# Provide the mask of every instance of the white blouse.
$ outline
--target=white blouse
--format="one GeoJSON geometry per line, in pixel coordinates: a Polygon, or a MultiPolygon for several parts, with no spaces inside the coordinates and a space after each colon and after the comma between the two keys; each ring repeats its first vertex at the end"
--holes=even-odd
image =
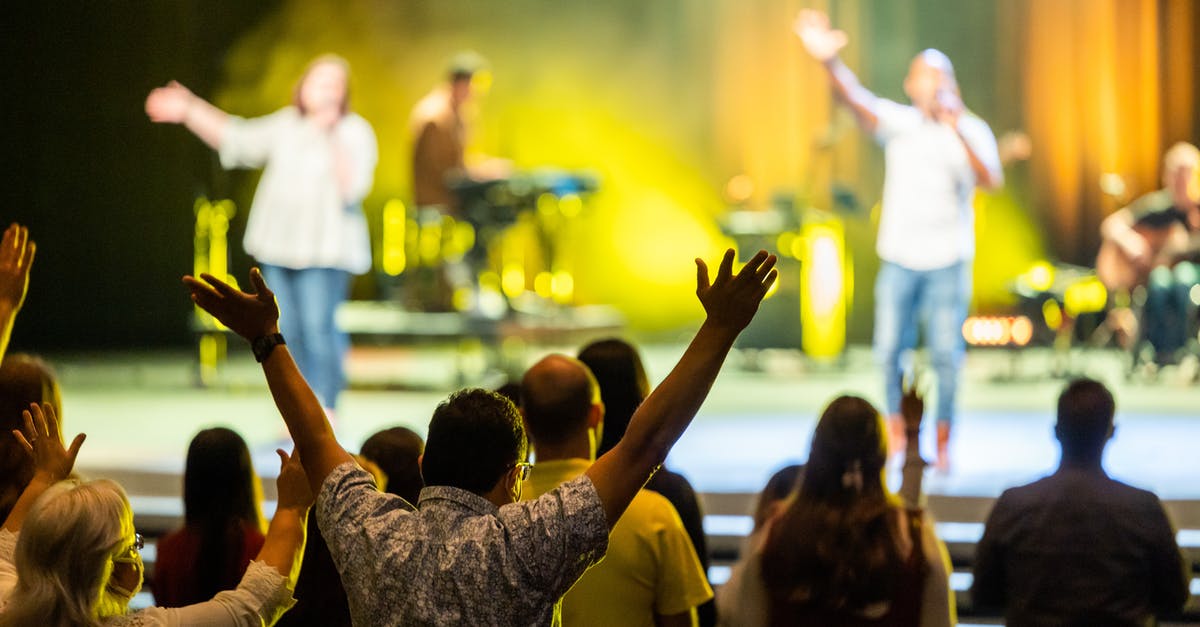
{"type": "Polygon", "coordinates": [[[323,131],[301,116],[295,107],[286,107],[274,113],[254,119],[231,117],[222,137],[218,153],[225,168],[264,168],[250,211],[244,241],[245,250],[260,262],[296,269],[320,267],[341,269],[360,275],[371,268],[370,241],[361,203],[371,189],[378,153],[374,131],[367,121],[353,112],[343,116],[330,133],[323,131]],[[340,189],[335,171],[334,146],[341,150],[351,169],[351,180],[346,195],[340,189]]]}

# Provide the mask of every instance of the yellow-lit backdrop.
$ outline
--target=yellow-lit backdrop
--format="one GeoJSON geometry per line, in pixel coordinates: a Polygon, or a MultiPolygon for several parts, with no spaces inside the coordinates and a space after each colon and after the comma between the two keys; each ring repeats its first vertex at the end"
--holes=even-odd
{"type": "Polygon", "coordinates": [[[285,105],[304,64],[321,52],[334,51],[348,58],[354,70],[353,105],[375,128],[382,152],[374,191],[366,203],[377,245],[388,200],[409,200],[409,109],[441,77],[446,59],[462,47],[478,50],[490,60],[494,82],[479,103],[471,150],[510,159],[518,168],[556,167],[595,173],[602,187],[560,238],[579,302],[615,304],[641,330],[667,329],[695,320],[693,256],[716,257],[725,243],[715,220],[727,209],[723,191],[729,178],[744,174],[754,184],[749,207],[763,207],[779,189],[823,210],[835,209],[830,191],[834,183],[853,191],[862,209],[841,212],[854,280],[851,338],[868,337],[875,261],[873,205],[878,201],[882,172],[880,153],[833,104],[822,68],[804,55],[790,25],[802,5],[827,10],[852,39],[843,57],[878,94],[902,100],[901,81],[911,55],[927,46],[941,47],[955,60],[967,104],[1001,132],[1020,128],[1032,135],[1033,157],[1009,168],[1010,189],[980,199],[976,297],[979,309],[1004,307],[1009,280],[1046,255],[1084,262],[1094,250],[1098,221],[1113,207],[1100,196],[1096,180],[1101,172],[1120,171],[1137,191],[1155,185],[1159,152],[1169,142],[1194,137],[1195,7],[1191,0],[1022,0],[962,3],[955,0],[678,0],[587,2],[552,0],[440,0],[436,2],[365,0],[289,0],[229,49],[217,104],[236,113],[255,116],[285,105]]]}

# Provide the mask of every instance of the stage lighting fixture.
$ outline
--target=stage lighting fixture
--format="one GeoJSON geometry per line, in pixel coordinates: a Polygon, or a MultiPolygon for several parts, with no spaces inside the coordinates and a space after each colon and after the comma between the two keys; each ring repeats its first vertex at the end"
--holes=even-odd
{"type": "Polygon", "coordinates": [[[963,336],[969,346],[984,347],[1022,347],[1028,345],[1033,337],[1034,327],[1031,319],[1025,316],[972,316],[967,319],[962,328],[963,336]]]}

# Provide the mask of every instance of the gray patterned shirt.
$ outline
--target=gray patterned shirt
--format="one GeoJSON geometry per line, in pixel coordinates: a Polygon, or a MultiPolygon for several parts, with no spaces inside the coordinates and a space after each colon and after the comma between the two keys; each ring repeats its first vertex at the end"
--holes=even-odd
{"type": "Polygon", "coordinates": [[[400,497],[378,492],[370,475],[349,461],[329,473],[317,498],[318,522],[345,587],[354,624],[365,626],[408,625],[560,625],[560,598],[590,566],[602,558],[607,548],[608,530],[604,509],[592,482],[584,475],[535,500],[498,507],[474,493],[445,486],[427,487],[421,492],[418,511],[400,497]]]}

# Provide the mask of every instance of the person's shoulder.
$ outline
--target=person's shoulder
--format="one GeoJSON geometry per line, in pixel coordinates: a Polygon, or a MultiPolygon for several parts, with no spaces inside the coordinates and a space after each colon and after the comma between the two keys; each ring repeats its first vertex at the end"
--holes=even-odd
{"type": "Polygon", "coordinates": [[[690,494],[694,496],[695,492],[694,488],[685,476],[665,468],[662,468],[653,475],[646,485],[646,488],[667,496],[670,498],[675,495],[690,494]]]}
{"type": "Polygon", "coordinates": [[[356,112],[350,111],[343,116],[341,123],[353,132],[374,135],[374,130],[372,125],[366,119],[356,112]]]}
{"type": "Polygon", "coordinates": [[[630,504],[625,515],[633,518],[660,521],[665,520],[678,519],[678,514],[673,503],[663,495],[655,491],[643,488],[636,493],[630,504]]]}
{"type": "Polygon", "coordinates": [[[1052,491],[1057,482],[1054,475],[1049,475],[1028,483],[1004,489],[994,503],[993,510],[1000,510],[1023,506],[1029,503],[1044,500],[1048,492],[1052,491]]]}
{"type": "Polygon", "coordinates": [[[1150,490],[1134,486],[1110,477],[1106,477],[1106,484],[1103,490],[1106,494],[1111,494],[1115,501],[1118,499],[1139,505],[1148,506],[1161,507],[1161,501],[1157,494],[1150,490]]]}

